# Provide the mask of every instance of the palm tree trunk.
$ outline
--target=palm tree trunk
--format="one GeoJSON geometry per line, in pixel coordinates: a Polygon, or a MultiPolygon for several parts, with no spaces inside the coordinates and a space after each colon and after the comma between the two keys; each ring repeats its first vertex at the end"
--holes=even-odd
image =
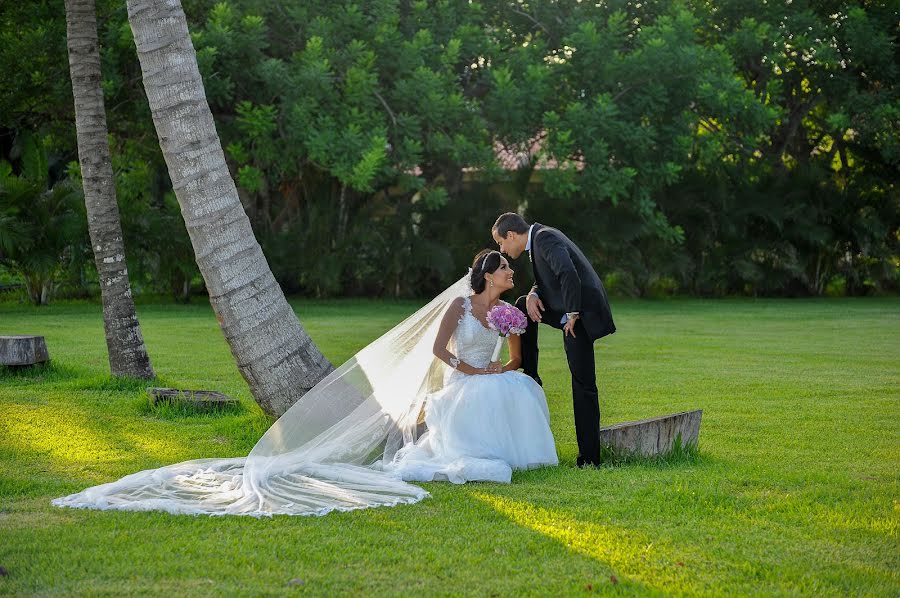
{"type": "Polygon", "coordinates": [[[256,400],[267,414],[279,416],[333,369],[306,333],[281,291],[256,240],[229,171],[208,104],[180,0],[127,0],[127,8],[142,70],[145,90],[164,157],[194,250],[198,265],[206,283],[211,303],[238,367],[256,400]]]}
{"type": "Polygon", "coordinates": [[[101,81],[101,69],[94,0],[66,0],[67,37],[70,69],[75,105],[77,139],[90,237],[101,288],[104,324],[111,371],[114,376],[127,376],[148,379],[155,376],[148,356],[133,301],[127,268],[108,140],[108,133],[101,81]]]}

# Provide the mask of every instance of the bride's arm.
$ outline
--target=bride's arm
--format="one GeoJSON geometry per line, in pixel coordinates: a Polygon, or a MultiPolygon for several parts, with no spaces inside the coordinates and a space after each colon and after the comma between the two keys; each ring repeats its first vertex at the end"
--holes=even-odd
{"type": "Polygon", "coordinates": [[[514,334],[510,334],[508,338],[508,344],[510,360],[503,366],[503,372],[518,370],[521,366],[522,362],[521,339],[519,335],[514,334]]]}
{"type": "MultiPolygon", "coordinates": [[[[451,367],[454,367],[450,359],[457,360],[457,357],[450,352],[447,348],[449,341],[457,327],[464,313],[463,298],[457,298],[452,303],[445,314],[441,322],[433,347],[433,352],[436,357],[451,367]]],[[[476,368],[463,361],[459,360],[456,369],[466,374],[470,375],[481,374],[485,373],[482,368],[476,368]]]]}

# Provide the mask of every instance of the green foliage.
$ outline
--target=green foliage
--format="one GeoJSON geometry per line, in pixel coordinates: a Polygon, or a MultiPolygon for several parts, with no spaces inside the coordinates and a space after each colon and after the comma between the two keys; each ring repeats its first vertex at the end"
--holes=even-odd
{"type": "Polygon", "coordinates": [[[143,149],[140,144],[126,139],[114,146],[112,157],[117,189],[117,196],[132,287],[145,292],[159,292],[169,294],[176,302],[188,302],[194,289],[203,285],[179,206],[159,163],[141,160],[143,149]]]}
{"type": "MultiPolygon", "coordinates": [[[[580,244],[602,274],[620,276],[625,294],[822,295],[832,280],[843,280],[846,294],[890,292],[900,288],[900,205],[895,182],[900,152],[896,9],[890,3],[697,1],[671,3],[643,1],[522,3],[494,2],[260,2],[255,1],[185,2],[204,85],[241,199],[279,281],[287,290],[317,295],[369,293],[428,295],[457,277],[472,254],[491,243],[487,228],[499,211],[511,210],[561,228],[580,244]],[[409,266],[413,255],[429,257],[430,263],[409,266]]],[[[171,190],[141,86],[130,28],[120,2],[98,3],[105,94],[130,270],[138,275],[135,290],[166,291],[183,298],[200,286],[184,229],[164,195],[171,190]],[[184,260],[174,274],[161,271],[169,259],[184,260]],[[177,256],[157,257],[174,245],[177,256]]],[[[20,164],[14,150],[29,131],[45,139],[50,163],[66,164],[76,157],[63,13],[40,3],[17,3],[1,11],[0,147],[6,160],[20,164]]],[[[76,278],[89,286],[93,279],[89,263],[76,278]]]]}
{"type": "Polygon", "coordinates": [[[66,180],[51,184],[46,150],[43,143],[31,136],[26,136],[22,142],[19,174],[15,173],[10,162],[0,161],[0,264],[23,279],[30,302],[43,305],[49,302],[67,266],[77,263],[87,248],[87,226],[83,203],[80,194],[72,184],[66,180]]]}
{"type": "Polygon", "coordinates": [[[896,188],[897,150],[898,68],[893,57],[895,10],[875,2],[865,10],[845,3],[823,5],[801,2],[780,6],[733,1],[718,3],[715,12],[699,2],[696,11],[708,25],[703,30],[708,42],[726,47],[732,55],[741,81],[775,116],[774,124],[760,128],[758,123],[700,123],[714,137],[731,136],[741,140],[727,159],[703,160],[703,166],[683,179],[662,203],[670,213],[679,213],[688,236],[685,246],[690,260],[699,265],[690,284],[695,292],[715,294],[741,292],[757,294],[823,294],[832,279],[842,277],[849,293],[858,294],[897,288],[900,220],[900,201],[896,188]],[[747,124],[756,126],[765,137],[748,136],[747,124]]]}

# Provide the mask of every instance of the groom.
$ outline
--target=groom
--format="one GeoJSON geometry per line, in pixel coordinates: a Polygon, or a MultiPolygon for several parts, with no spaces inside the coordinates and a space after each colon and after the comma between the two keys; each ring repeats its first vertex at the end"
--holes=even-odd
{"type": "Polygon", "coordinates": [[[516,306],[530,317],[526,331],[522,336],[522,370],[542,385],[538,372],[538,323],[545,323],[564,332],[564,346],[571,375],[576,434],[579,452],[577,466],[599,465],[599,427],[600,417],[593,345],[594,341],[616,331],[605,290],[599,277],[580,249],[559,230],[539,224],[529,224],[516,213],[505,213],[498,218],[492,228],[492,236],[502,252],[515,259],[527,250],[532,264],[535,283],[528,295],[518,299],[516,306]]]}

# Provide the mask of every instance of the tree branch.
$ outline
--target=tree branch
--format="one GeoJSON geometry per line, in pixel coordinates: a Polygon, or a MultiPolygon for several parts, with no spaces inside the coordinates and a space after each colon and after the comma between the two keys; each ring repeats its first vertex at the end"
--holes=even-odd
{"type": "Polygon", "coordinates": [[[526,18],[532,22],[538,27],[544,31],[549,37],[553,37],[549,29],[540,22],[530,15],[513,7],[510,7],[510,10],[515,13],[526,18]]]}
{"type": "Polygon", "coordinates": [[[397,126],[397,120],[395,115],[383,97],[379,94],[377,90],[373,91],[373,93],[380,101],[390,116],[394,125],[397,126]]]}
{"type": "MultiPolygon", "coordinates": [[[[625,88],[616,94],[612,99],[612,101],[616,101],[626,93],[637,87],[659,80],[655,78],[646,78],[648,79],[641,80],[625,88]]],[[[693,76],[690,74],[682,74],[662,80],[662,82],[669,82],[693,76]]]]}

